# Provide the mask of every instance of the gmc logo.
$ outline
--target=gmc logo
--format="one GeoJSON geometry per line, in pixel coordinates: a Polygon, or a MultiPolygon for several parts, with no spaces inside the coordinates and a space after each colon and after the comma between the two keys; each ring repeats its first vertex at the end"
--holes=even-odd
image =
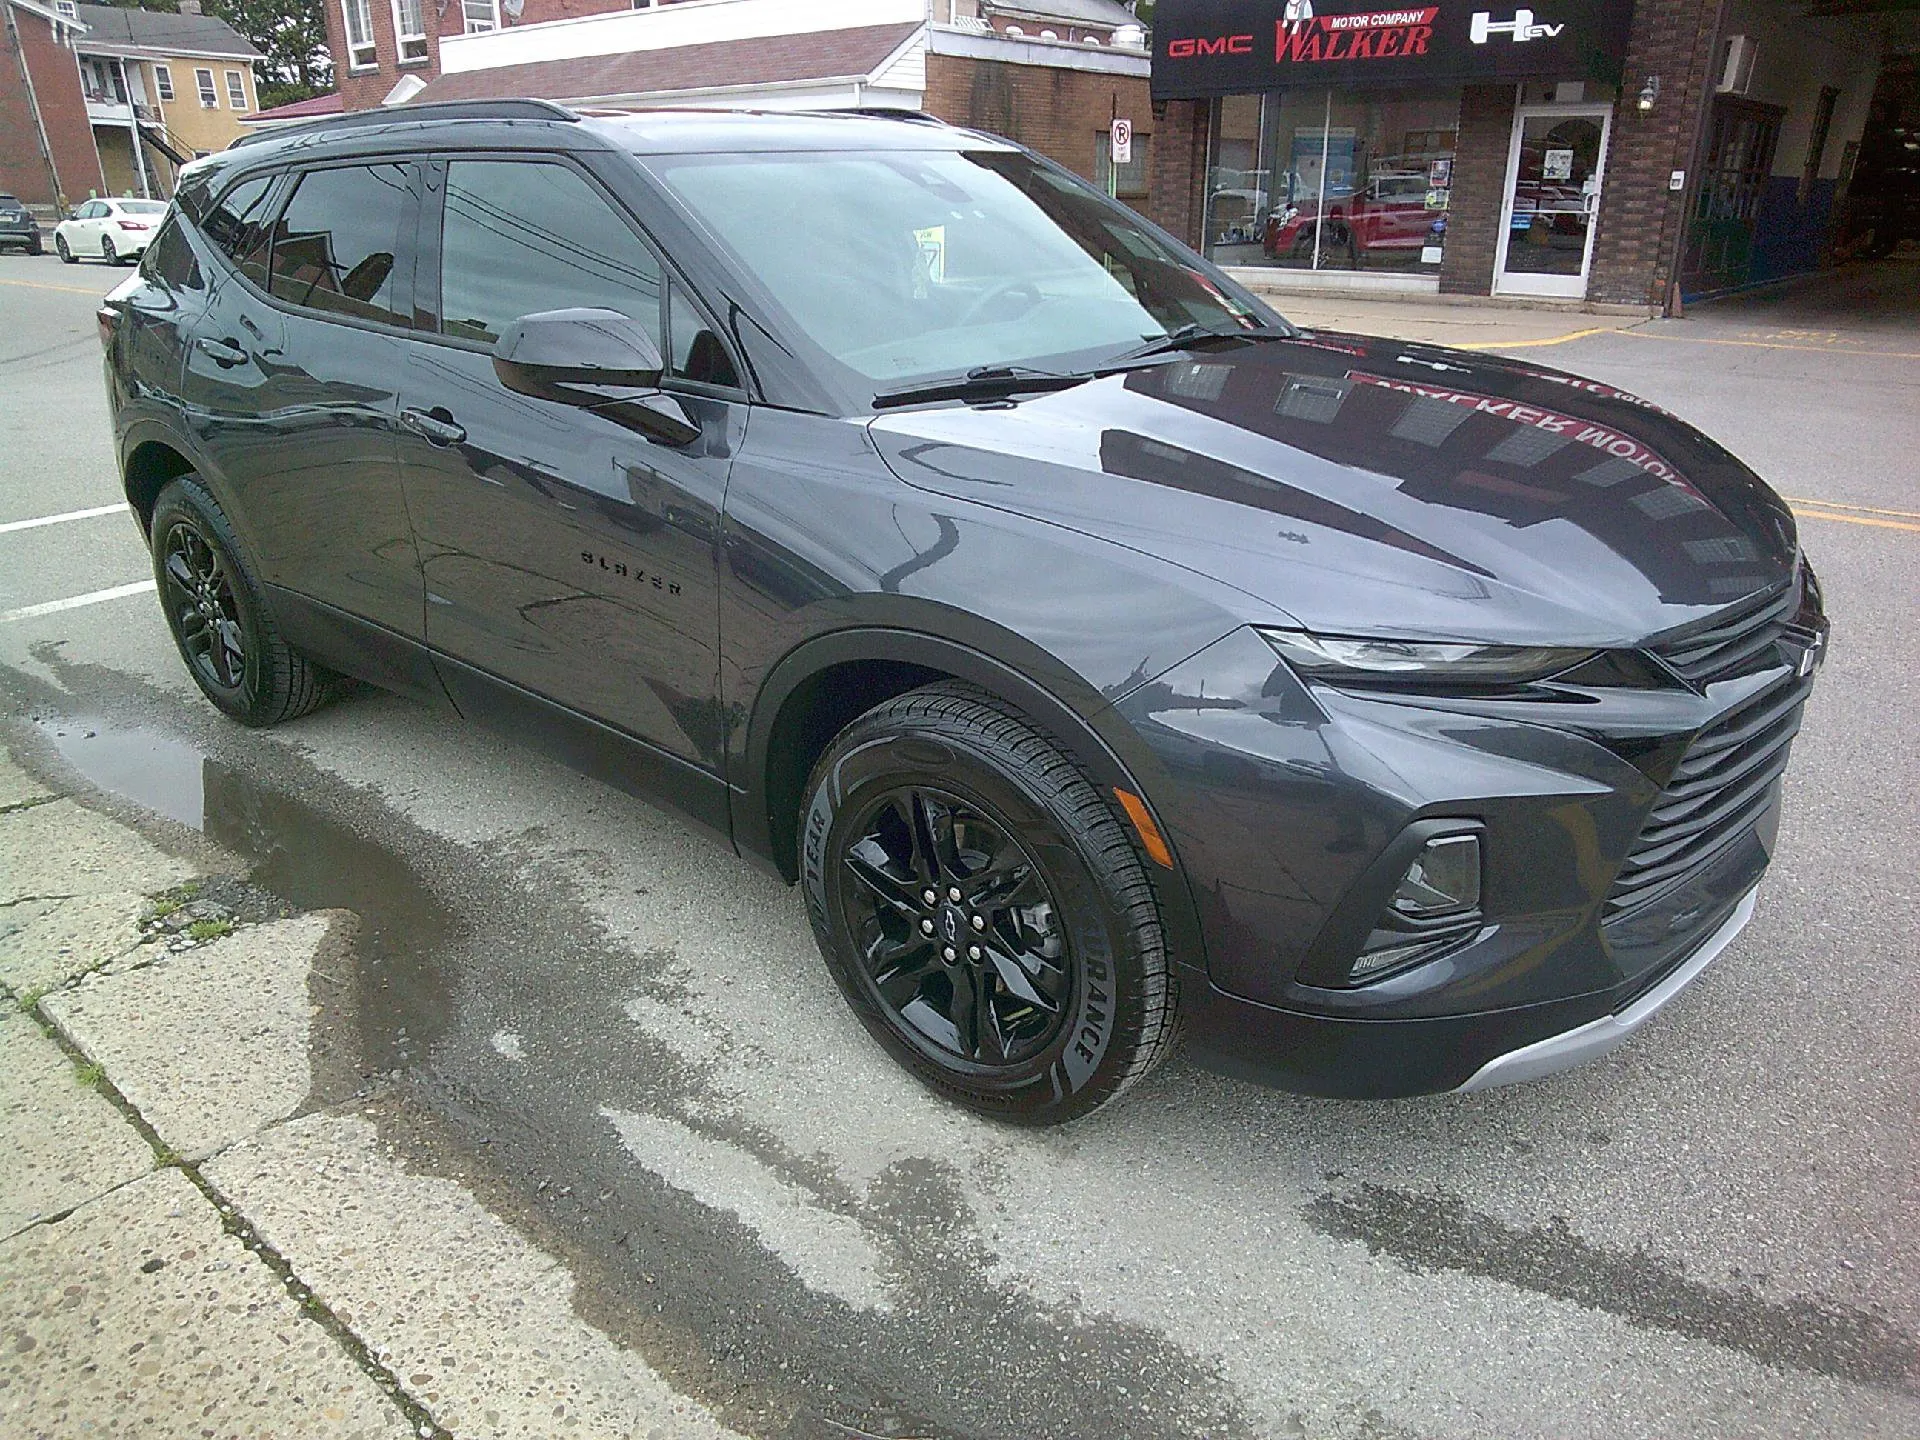
{"type": "Polygon", "coordinates": [[[1201,38],[1178,38],[1169,41],[1167,54],[1170,59],[1181,59],[1208,56],[1252,54],[1254,37],[1250,34],[1201,38]]]}

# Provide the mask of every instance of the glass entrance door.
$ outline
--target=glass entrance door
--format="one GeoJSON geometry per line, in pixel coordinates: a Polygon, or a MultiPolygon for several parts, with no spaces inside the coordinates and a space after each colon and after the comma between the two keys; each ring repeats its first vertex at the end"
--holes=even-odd
{"type": "Polygon", "coordinates": [[[1555,107],[1517,111],[1508,170],[1508,183],[1494,293],[1572,298],[1585,297],[1595,220],[1598,213],[1611,109],[1555,107]]]}

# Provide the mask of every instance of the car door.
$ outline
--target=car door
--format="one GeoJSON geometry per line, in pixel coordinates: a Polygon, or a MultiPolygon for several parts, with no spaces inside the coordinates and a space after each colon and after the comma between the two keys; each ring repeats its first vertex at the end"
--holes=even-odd
{"type": "Polygon", "coordinates": [[[98,253],[99,233],[97,218],[106,208],[100,201],[89,201],[80,206],[64,226],[68,246],[71,253],[78,255],[94,255],[98,253]]]}
{"type": "MultiPolygon", "coordinates": [[[[202,218],[202,232],[235,262],[221,274],[186,360],[182,391],[195,444],[285,623],[322,650],[332,649],[328,631],[351,637],[371,654],[406,653],[383,636],[420,643],[424,592],[399,475],[395,431],[400,336],[409,322],[415,205],[413,165],[384,159],[317,167],[235,186],[202,218]]],[[[398,688],[438,690],[422,655],[413,671],[346,664],[398,688]]]]}
{"type": "Polygon", "coordinates": [[[426,629],[448,687],[464,711],[524,704],[503,685],[543,698],[646,746],[636,763],[656,771],[636,788],[690,783],[684,808],[724,815],[724,797],[694,777],[719,774],[724,729],[718,700],[716,562],[719,512],[748,415],[732,360],[714,327],[635,225],[586,168],[561,155],[479,154],[446,156],[427,172],[422,244],[421,334],[408,345],[401,387],[401,454],[427,588],[426,629]],[[494,374],[492,343],[519,315],[578,307],[610,308],[644,324],[679,372],[665,386],[700,436],[684,446],[656,440],[617,414],[509,392],[494,374]]]}

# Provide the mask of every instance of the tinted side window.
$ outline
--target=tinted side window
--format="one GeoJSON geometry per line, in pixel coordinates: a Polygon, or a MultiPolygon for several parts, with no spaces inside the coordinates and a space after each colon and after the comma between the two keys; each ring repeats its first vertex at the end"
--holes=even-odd
{"type": "Polygon", "coordinates": [[[268,176],[242,182],[228,190],[214,206],[206,212],[201,222],[202,232],[247,275],[263,287],[266,283],[266,248],[269,237],[266,203],[275,177],[268,176]]]}
{"type": "Polygon", "coordinates": [[[203,284],[195,256],[183,233],[180,220],[169,217],[151,244],[141,265],[141,271],[148,279],[163,284],[171,289],[202,289],[203,284]]]}
{"type": "Polygon", "coordinates": [[[313,171],[303,176],[273,232],[270,289],[276,297],[293,304],[396,325],[409,323],[394,307],[394,273],[400,223],[410,204],[406,167],[395,163],[313,171]]]}
{"type": "Polygon", "coordinates": [[[740,380],[726,348],[680,284],[670,282],[669,329],[671,344],[670,373],[681,378],[718,386],[739,388],[740,380]]]}
{"type": "Polygon", "coordinates": [[[526,314],[575,307],[609,308],[645,325],[657,345],[661,345],[661,271],[651,252],[593,187],[570,168],[554,163],[511,161],[453,161],[448,168],[442,244],[442,330],[449,336],[490,343],[515,319],[526,314]]]}

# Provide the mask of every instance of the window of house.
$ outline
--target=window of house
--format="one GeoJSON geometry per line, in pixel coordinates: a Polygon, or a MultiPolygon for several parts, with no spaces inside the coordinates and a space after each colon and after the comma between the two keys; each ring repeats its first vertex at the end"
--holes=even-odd
{"type": "Polygon", "coordinates": [[[518,316],[573,307],[607,308],[642,323],[662,350],[661,269],[651,251],[593,187],[572,169],[552,162],[454,161],[448,167],[443,228],[441,317],[443,334],[491,344],[518,316]]]}
{"type": "Polygon", "coordinates": [[[377,54],[371,19],[370,0],[341,0],[350,68],[358,69],[371,68],[377,66],[377,54]]]}
{"type": "Polygon", "coordinates": [[[399,61],[403,63],[423,61],[429,57],[422,0],[393,0],[393,13],[399,61]]]}
{"type": "Polygon", "coordinates": [[[394,272],[400,222],[409,209],[407,171],[402,165],[381,164],[317,170],[304,175],[272,233],[270,287],[274,296],[291,304],[394,325],[409,323],[394,307],[394,272]]]}
{"type": "Polygon", "coordinates": [[[175,94],[172,75],[169,66],[162,64],[155,64],[154,71],[158,98],[165,102],[172,102],[175,98],[175,94]]]}
{"type": "Polygon", "coordinates": [[[483,33],[497,30],[500,26],[498,0],[463,0],[464,31],[468,34],[483,33]]]}
{"type": "Polygon", "coordinates": [[[1446,234],[1461,92],[1458,88],[1409,86],[1347,93],[1302,87],[1264,95],[1234,95],[1216,102],[1205,226],[1206,253],[1219,264],[1327,270],[1342,269],[1437,274],[1446,234]]]}
{"type": "Polygon", "coordinates": [[[225,75],[229,106],[236,111],[243,111],[248,108],[246,92],[241,72],[234,70],[226,70],[225,75]]]}
{"type": "Polygon", "coordinates": [[[200,103],[203,108],[213,109],[218,108],[218,97],[212,70],[198,67],[195,71],[196,84],[200,103]]]}
{"type": "Polygon", "coordinates": [[[1095,180],[1097,187],[1123,198],[1144,198],[1149,194],[1148,137],[1135,132],[1132,144],[1132,160],[1118,167],[1118,189],[1111,188],[1109,173],[1112,169],[1112,147],[1110,130],[1097,132],[1096,147],[1095,180]]]}

